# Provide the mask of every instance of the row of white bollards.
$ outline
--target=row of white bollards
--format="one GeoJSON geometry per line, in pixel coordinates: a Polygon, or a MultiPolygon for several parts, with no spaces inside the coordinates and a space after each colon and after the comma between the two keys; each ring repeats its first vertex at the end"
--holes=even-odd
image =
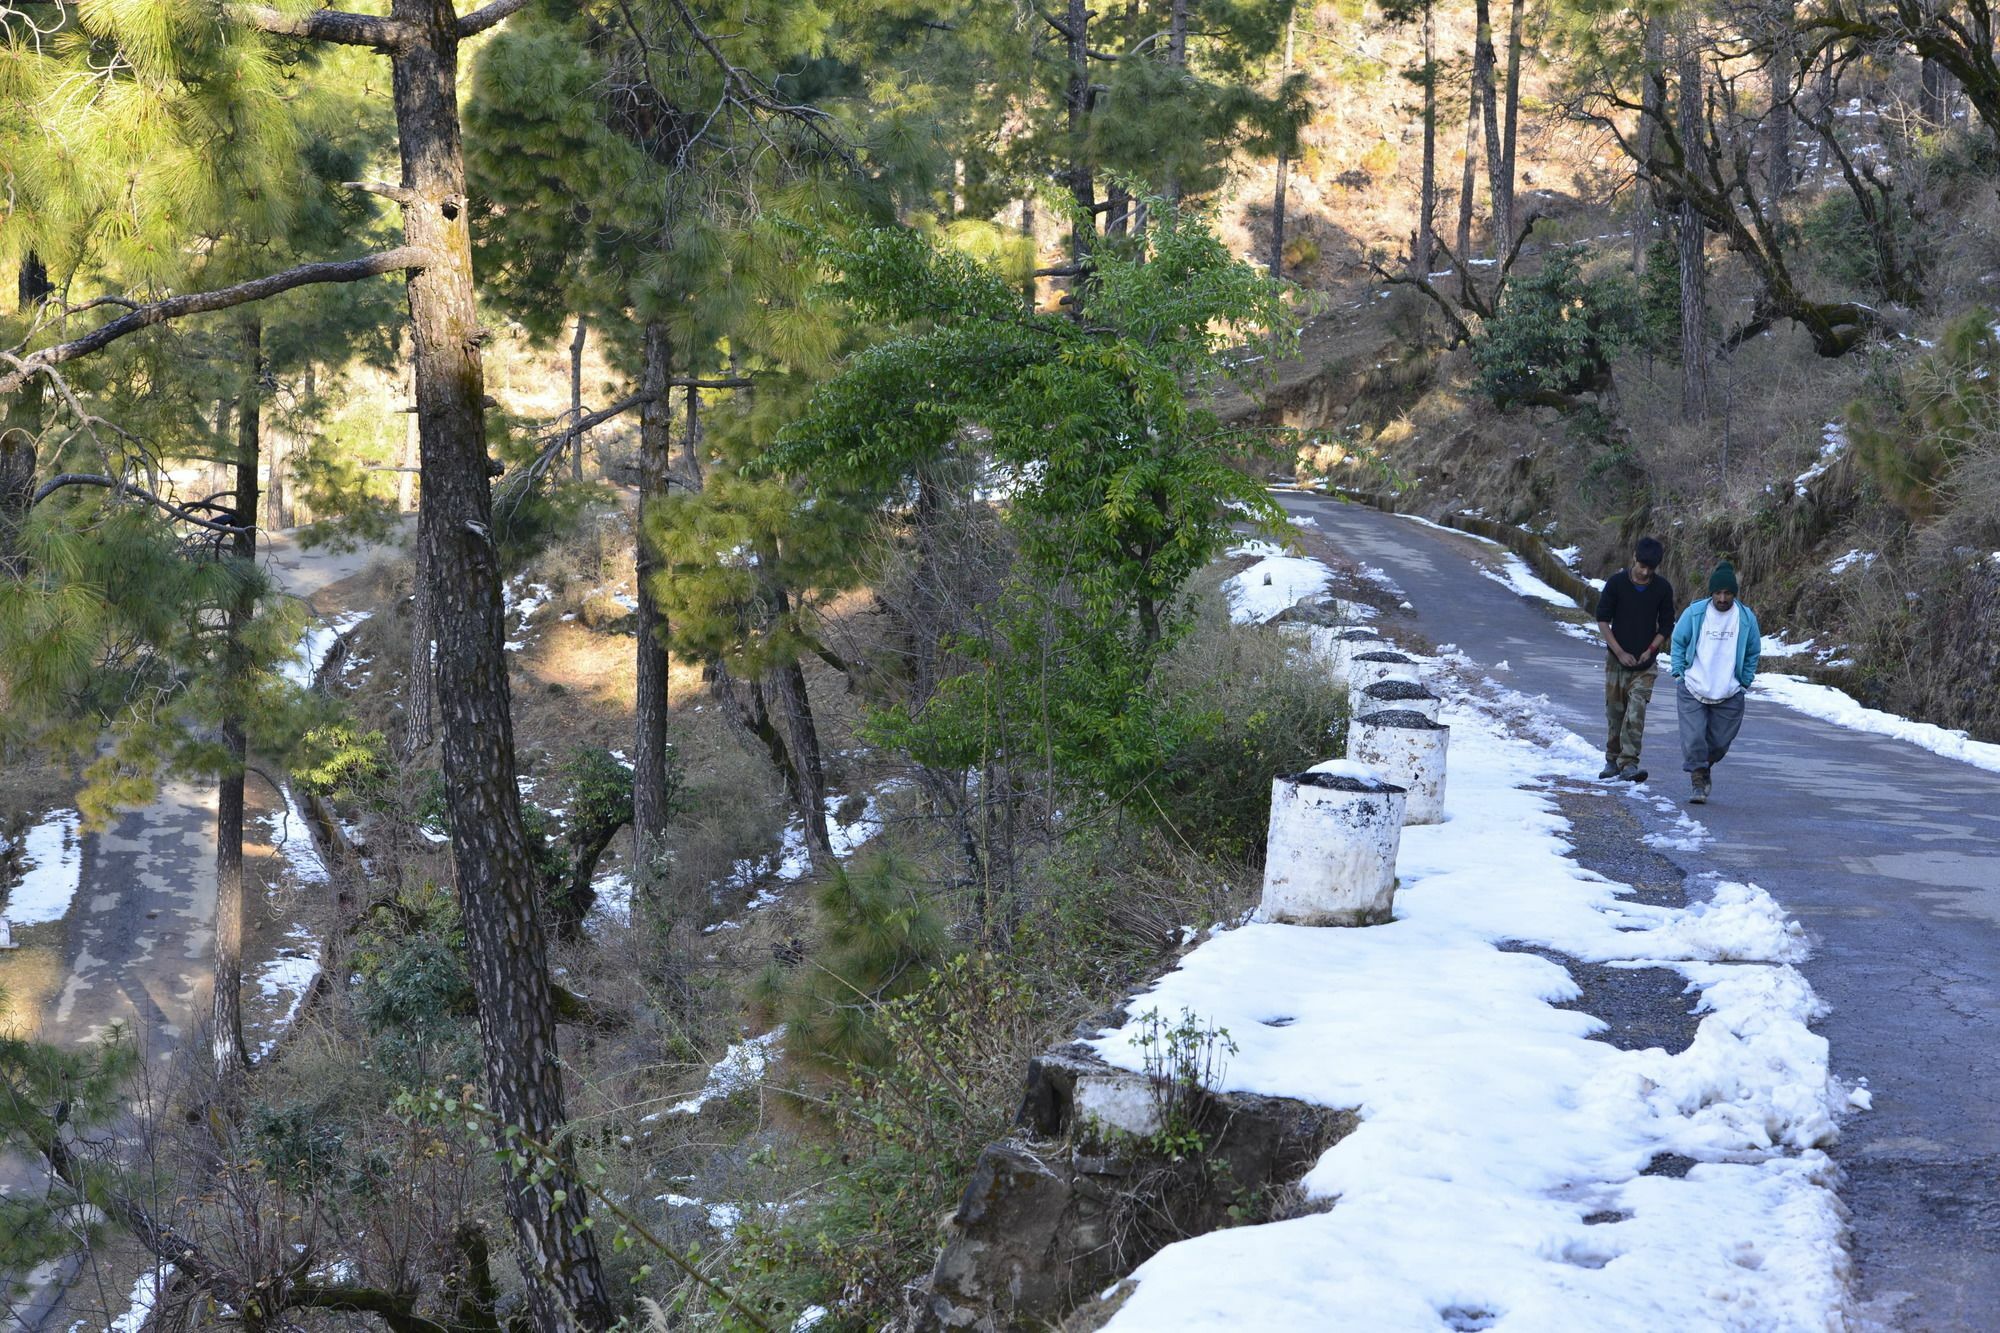
{"type": "Polygon", "coordinates": [[[1375,924],[1392,920],[1396,862],[1404,825],[1442,822],[1450,728],[1437,721],[1440,698],[1423,684],[1418,660],[1395,649],[1367,626],[1287,625],[1284,629],[1348,686],[1351,707],[1346,757],[1274,779],[1262,906],[1264,919],[1298,925],[1343,926],[1375,924]]]}

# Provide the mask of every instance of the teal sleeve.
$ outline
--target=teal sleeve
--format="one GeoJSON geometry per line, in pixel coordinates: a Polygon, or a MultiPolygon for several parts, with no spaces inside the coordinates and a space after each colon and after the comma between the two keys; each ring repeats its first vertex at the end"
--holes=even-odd
{"type": "Polygon", "coordinates": [[[1758,669],[1761,658],[1761,633],[1756,617],[1745,608],[1746,621],[1743,627],[1744,638],[1739,669],[1739,682],[1746,690],[1750,687],[1758,669]]]}
{"type": "Polygon", "coordinates": [[[1676,678],[1684,675],[1689,665],[1689,651],[1692,634],[1691,623],[1696,608],[1692,605],[1681,614],[1675,624],[1670,642],[1670,672],[1676,678]]]}

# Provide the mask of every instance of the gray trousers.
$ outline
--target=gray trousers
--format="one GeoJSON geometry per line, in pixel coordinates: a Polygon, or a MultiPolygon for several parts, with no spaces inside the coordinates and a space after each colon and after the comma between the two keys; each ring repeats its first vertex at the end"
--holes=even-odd
{"type": "Polygon", "coordinates": [[[1724,701],[1712,704],[1704,703],[1691,694],[1683,680],[1677,680],[1675,690],[1679,733],[1683,755],[1683,770],[1689,772],[1707,768],[1723,758],[1736,738],[1744,716],[1745,693],[1740,691],[1724,701]]]}

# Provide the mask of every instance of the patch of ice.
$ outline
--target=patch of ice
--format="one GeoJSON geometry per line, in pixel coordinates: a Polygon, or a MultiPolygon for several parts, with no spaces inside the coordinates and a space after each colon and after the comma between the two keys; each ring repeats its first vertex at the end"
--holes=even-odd
{"type": "Polygon", "coordinates": [[[1302,601],[1323,592],[1332,581],[1332,572],[1324,563],[1312,558],[1284,554],[1274,544],[1257,540],[1229,550],[1230,557],[1249,555],[1259,557],[1254,564],[1223,582],[1222,589],[1234,624],[1263,624],[1302,601]]]}
{"type": "Polygon", "coordinates": [[[594,881],[592,887],[594,894],[595,909],[609,919],[621,924],[630,923],[633,886],[628,875],[623,872],[614,872],[594,881]]]}
{"type": "Polygon", "coordinates": [[[772,1057],[773,1049],[783,1036],[784,1026],[780,1025],[765,1034],[731,1045],[720,1060],[711,1067],[703,1088],[693,1096],[666,1108],[665,1115],[697,1115],[709,1102],[724,1099],[760,1083],[772,1057]]]}
{"type": "Polygon", "coordinates": [[[1762,654],[1769,656],[1780,656],[1801,654],[1811,651],[1817,639],[1811,638],[1795,643],[1775,634],[1762,634],[1760,641],[1762,654]]]}
{"type": "Polygon", "coordinates": [[[2000,772],[2000,744],[1973,740],[1967,733],[1909,719],[1864,706],[1840,690],[1782,673],[1760,673],[1755,680],[1752,692],[1772,698],[1800,712],[1838,726],[1904,741],[1942,756],[1994,772],[2000,772]]]}
{"type": "Polygon", "coordinates": [[[80,885],[81,865],[80,816],[76,810],[54,810],[22,836],[20,849],[25,860],[20,882],[0,900],[0,914],[17,927],[59,921],[67,916],[80,885]]]}
{"type": "Polygon", "coordinates": [[[1870,568],[1880,558],[1876,553],[1863,551],[1856,548],[1830,562],[1827,567],[1830,573],[1839,575],[1858,565],[1864,569],[1870,568]]]}
{"type": "MultiPolygon", "coordinates": [[[[285,809],[261,817],[270,834],[270,841],[286,862],[293,885],[323,885],[331,882],[331,876],[314,843],[307,820],[299,808],[289,788],[284,788],[285,809]]],[[[437,841],[448,841],[440,836],[437,841]]]]}
{"type": "Polygon", "coordinates": [[[1407,595],[1386,572],[1378,567],[1364,563],[1359,566],[1359,576],[1381,588],[1385,592],[1403,601],[1407,605],[1407,595]]]}

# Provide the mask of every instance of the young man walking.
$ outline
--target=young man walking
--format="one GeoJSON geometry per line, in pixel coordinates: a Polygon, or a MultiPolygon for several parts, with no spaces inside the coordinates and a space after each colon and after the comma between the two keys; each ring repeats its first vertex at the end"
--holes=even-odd
{"type": "Polygon", "coordinates": [[[1606,764],[1599,777],[1642,782],[1648,775],[1639,765],[1647,709],[1654,684],[1657,655],[1668,642],[1674,625],[1674,592],[1668,580],[1656,572],[1663,557],[1663,546],[1656,538],[1643,537],[1635,545],[1632,564],[1607,579],[1598,602],[1596,618],[1608,650],[1605,669],[1605,701],[1607,721],[1606,764]]]}
{"type": "Polygon", "coordinates": [[[1738,602],[1738,581],[1732,565],[1725,559],[1709,578],[1709,598],[1692,602],[1674,626],[1671,641],[1671,669],[1678,682],[1677,707],[1684,770],[1692,775],[1691,804],[1707,803],[1712,787],[1711,767],[1725,756],[1741,728],[1746,694],[1757,670],[1762,649],[1758,621],[1749,607],[1738,602]]]}

